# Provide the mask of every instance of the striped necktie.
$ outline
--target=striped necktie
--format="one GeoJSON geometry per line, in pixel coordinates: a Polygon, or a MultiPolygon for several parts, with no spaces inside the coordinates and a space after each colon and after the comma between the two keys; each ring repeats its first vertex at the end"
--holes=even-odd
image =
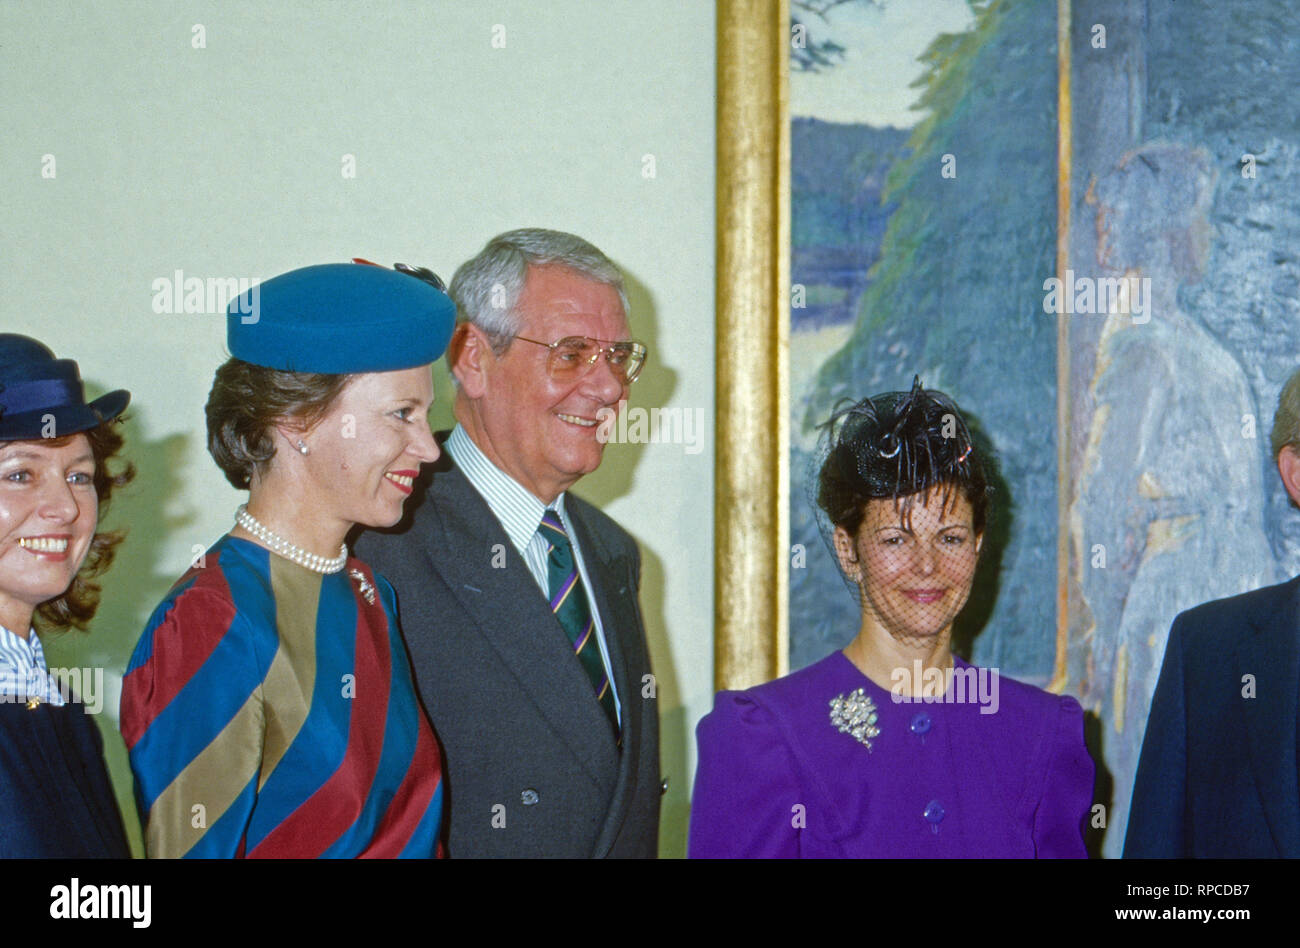
{"type": "Polygon", "coordinates": [[[548,546],[548,581],[550,606],[567,636],[594,689],[598,701],[606,713],[617,737],[619,729],[614,697],[601,655],[585,589],[575,561],[570,540],[555,510],[547,508],[538,529],[548,546]]]}

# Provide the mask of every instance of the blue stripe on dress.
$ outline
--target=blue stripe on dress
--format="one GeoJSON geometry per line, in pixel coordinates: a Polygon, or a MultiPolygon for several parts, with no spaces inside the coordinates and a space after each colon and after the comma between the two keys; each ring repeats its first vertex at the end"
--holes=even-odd
{"type": "MultiPolygon", "coordinates": [[[[252,654],[249,643],[249,633],[242,625],[242,616],[234,616],[231,626],[208,658],[168,705],[155,718],[132,750],[133,768],[159,777],[155,786],[141,789],[148,794],[142,801],[146,810],[151,809],[158,796],[200,753],[218,737],[264,680],[270,661],[252,654]]],[[[152,621],[145,635],[151,636],[156,623],[152,621]]]]}
{"type": "Polygon", "coordinates": [[[255,773],[229,808],[211,824],[208,830],[182,858],[228,859],[234,852],[245,831],[245,823],[256,798],[258,778],[255,773]]]}
{"type": "MultiPolygon", "coordinates": [[[[403,644],[397,636],[395,627],[391,625],[387,631],[387,644],[390,655],[389,667],[392,671],[389,682],[388,700],[385,710],[385,729],[377,773],[396,772],[405,773],[410,768],[418,737],[418,720],[412,712],[420,713],[396,685],[397,676],[407,672],[398,666],[399,660],[404,662],[403,644]]],[[[361,817],[339,841],[326,850],[325,856],[338,856],[363,849],[376,835],[375,831],[387,815],[387,811],[400,786],[378,793],[372,780],[361,817]]]]}

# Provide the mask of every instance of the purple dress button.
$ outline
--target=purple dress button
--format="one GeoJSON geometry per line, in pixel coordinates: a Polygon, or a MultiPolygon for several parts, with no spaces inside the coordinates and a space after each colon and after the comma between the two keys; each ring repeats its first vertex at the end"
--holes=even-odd
{"type": "Polygon", "coordinates": [[[945,815],[944,807],[936,800],[932,800],[926,806],[923,812],[923,816],[931,825],[933,832],[937,834],[939,828],[938,824],[942,821],[945,815]]]}
{"type": "Polygon", "coordinates": [[[912,719],[910,723],[910,728],[911,732],[919,736],[926,734],[930,730],[932,723],[930,716],[925,712],[918,712],[912,719]]]}

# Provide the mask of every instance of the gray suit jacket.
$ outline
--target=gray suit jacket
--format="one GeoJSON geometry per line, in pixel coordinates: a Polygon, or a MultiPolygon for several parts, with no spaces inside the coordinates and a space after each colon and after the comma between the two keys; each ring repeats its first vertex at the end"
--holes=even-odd
{"type": "Polygon", "coordinates": [[[355,545],[356,554],[389,580],[396,589],[399,617],[421,698],[441,741],[444,771],[444,836],[450,857],[654,857],[657,849],[660,790],[657,707],[639,605],[640,558],[635,542],[605,514],[570,493],[565,502],[600,611],[623,716],[621,753],[590,683],[540,589],[487,504],[445,452],[439,462],[424,467],[402,522],[391,530],[363,532],[355,545]]]}

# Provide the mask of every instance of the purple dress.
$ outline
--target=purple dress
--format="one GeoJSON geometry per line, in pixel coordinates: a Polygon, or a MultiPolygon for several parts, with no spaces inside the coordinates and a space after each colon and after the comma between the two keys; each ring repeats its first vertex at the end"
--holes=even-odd
{"type": "MultiPolygon", "coordinates": [[[[1057,696],[955,659],[968,702],[901,701],[868,679],[839,651],[811,666],[744,692],[723,691],[697,729],[698,763],[692,803],[689,853],[691,857],[798,858],[1086,858],[1082,829],[1092,798],[1094,767],[1083,742],[1083,712],[1075,698],[1057,696]],[[877,715],[871,749],[832,723],[831,702],[842,695],[860,709],[870,697],[877,715]],[[985,675],[982,695],[974,685],[975,675],[985,675]]],[[[956,677],[948,695],[957,696],[956,677]]]]}

